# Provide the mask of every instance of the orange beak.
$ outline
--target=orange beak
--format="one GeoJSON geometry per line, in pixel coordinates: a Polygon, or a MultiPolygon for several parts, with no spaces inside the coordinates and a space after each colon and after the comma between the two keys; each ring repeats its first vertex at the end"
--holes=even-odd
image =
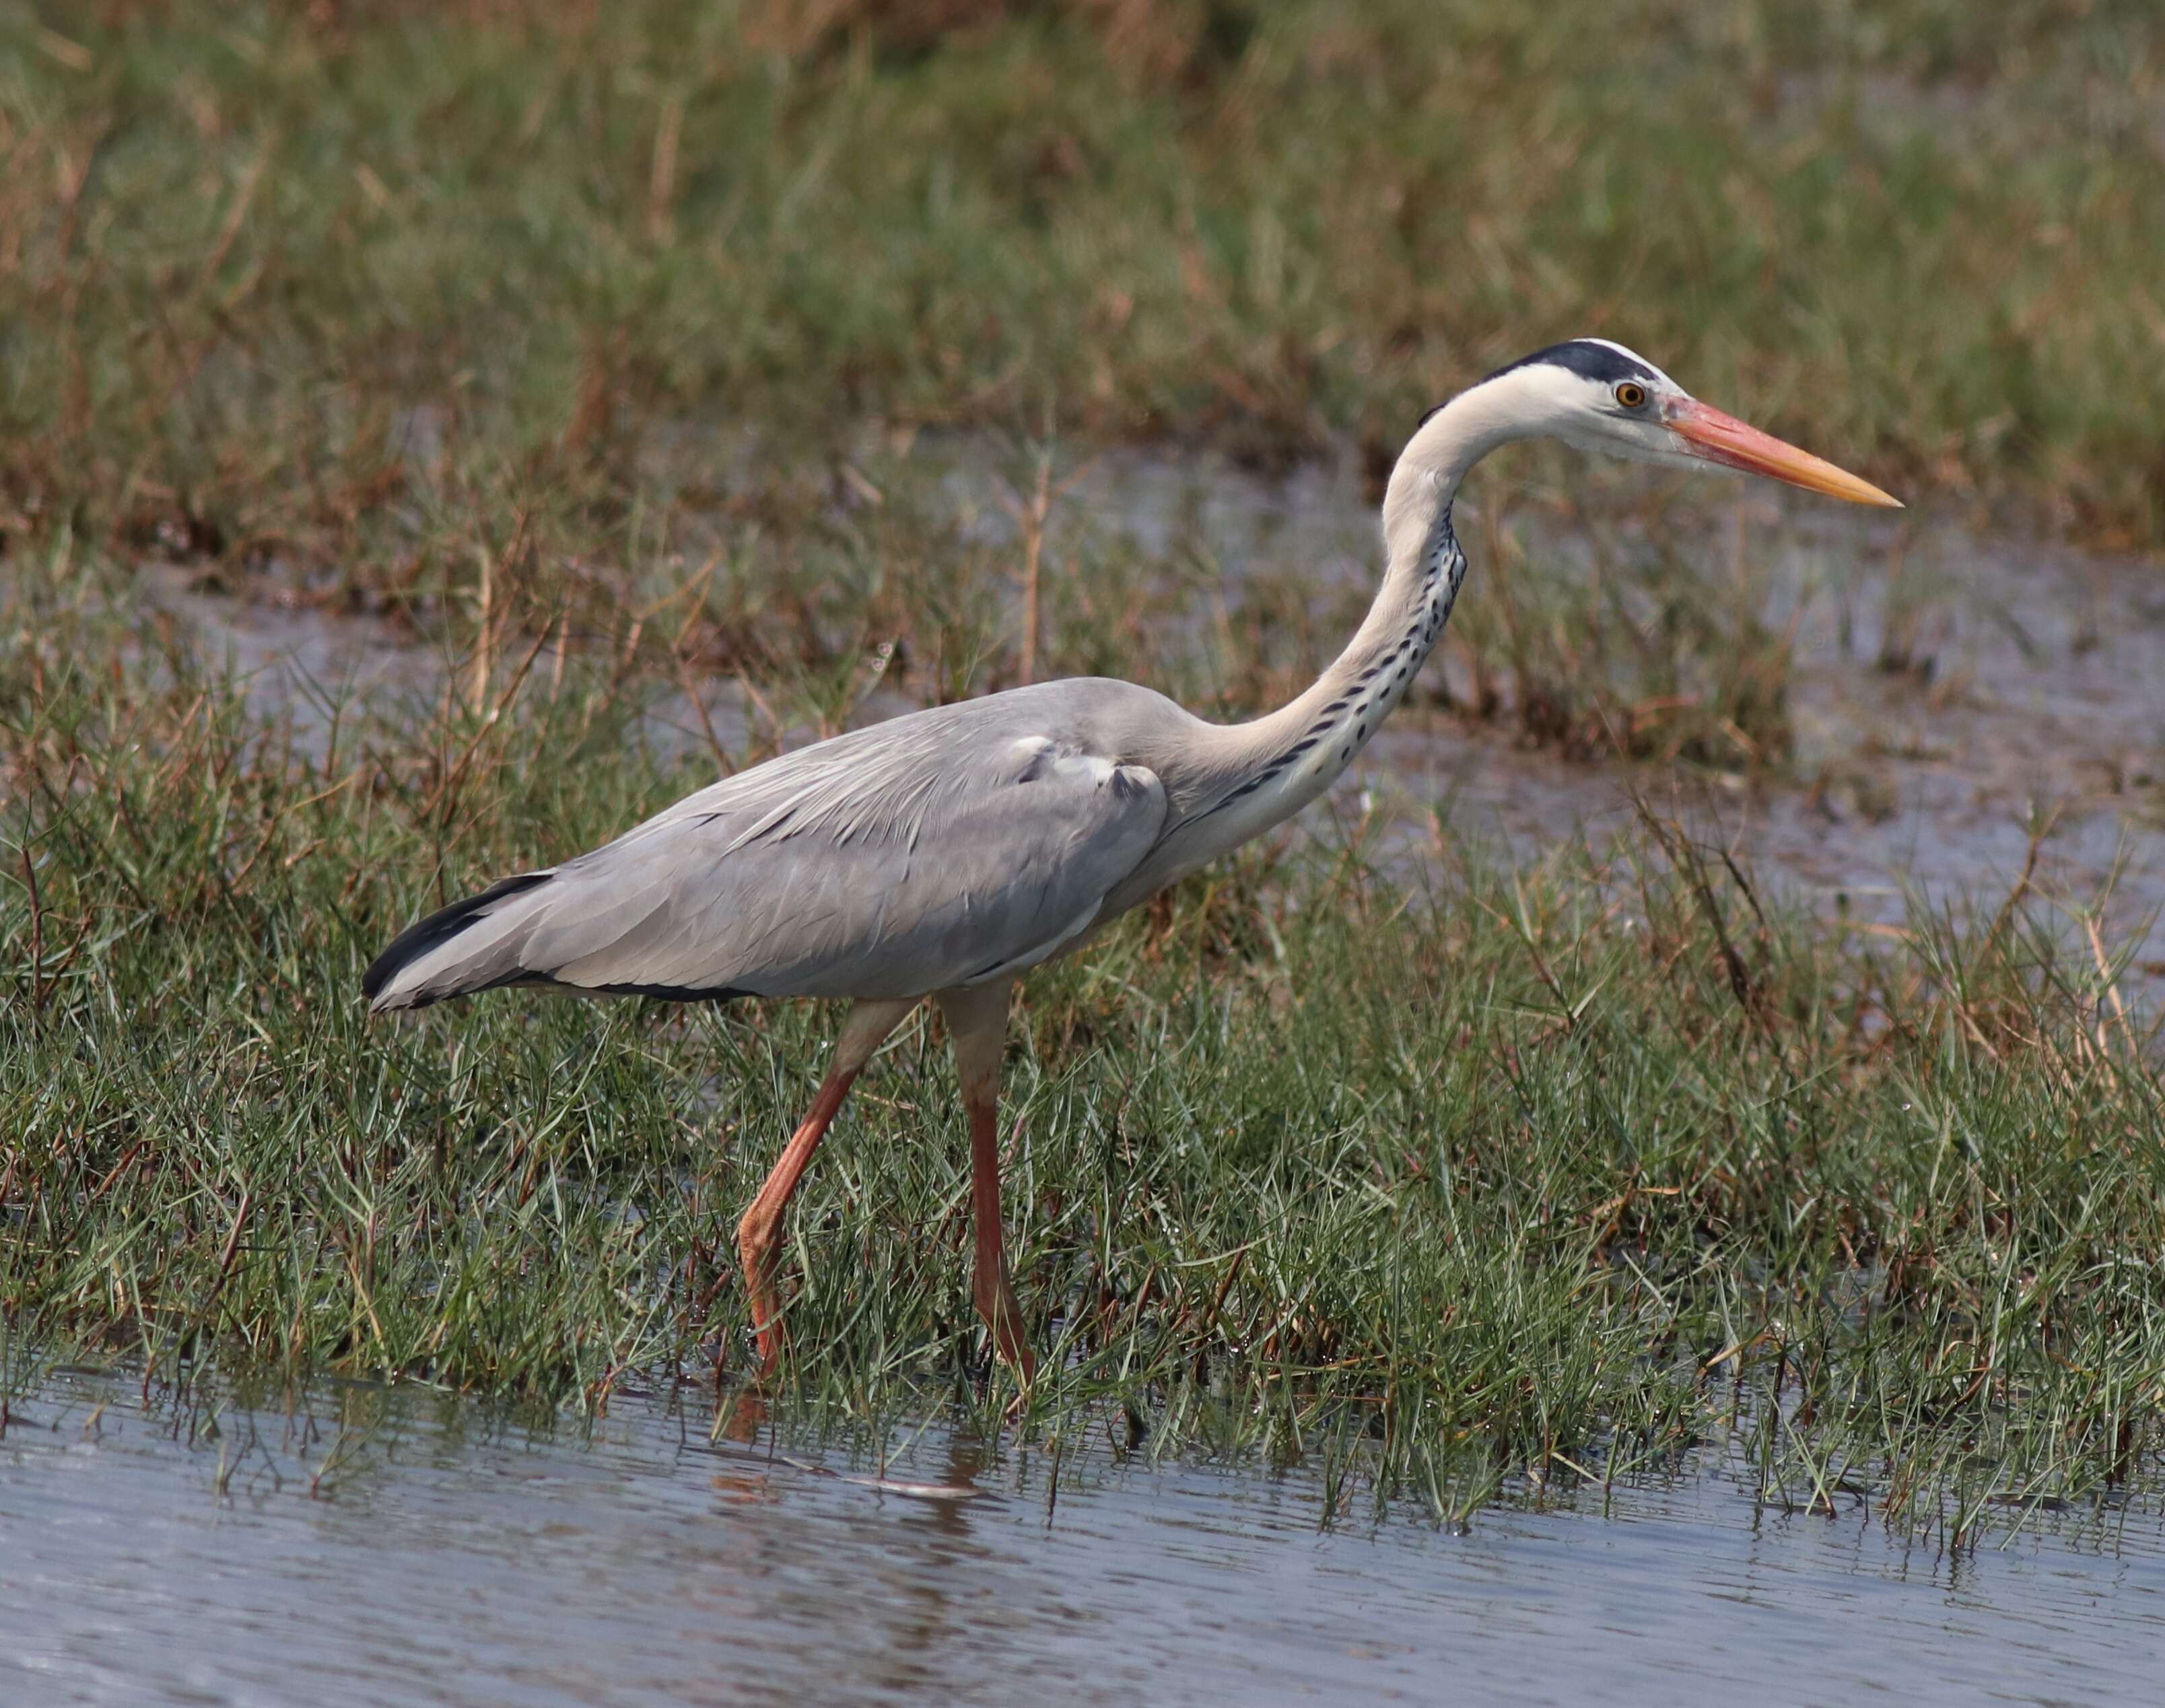
{"type": "Polygon", "coordinates": [[[1774,479],[1849,502],[1901,509],[1901,502],[1871,483],[1693,398],[1671,403],[1666,412],[1666,424],[1699,456],[1717,464],[1774,479]]]}

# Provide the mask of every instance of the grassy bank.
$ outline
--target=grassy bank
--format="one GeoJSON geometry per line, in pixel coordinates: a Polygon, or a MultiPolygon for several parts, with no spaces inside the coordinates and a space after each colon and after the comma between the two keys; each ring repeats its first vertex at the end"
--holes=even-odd
{"type": "Polygon", "coordinates": [[[1342,6],[968,1],[919,9],[861,3],[249,7],[103,3],[10,8],[0,49],[0,355],[9,538],[71,528],[122,551],[185,551],[317,593],[335,584],[392,599],[477,584],[481,558],[516,546],[550,565],[668,539],[699,482],[656,479],[651,460],[671,422],[751,423],[803,445],[844,450],[863,420],[1213,439],[1266,459],[1343,436],[1383,456],[1421,409],[1497,362],[1559,335],[1602,331],[1646,350],[1688,382],[1926,502],[2004,501],[2108,541],[2157,545],[2165,519],[2156,388],[2129,382],[2156,364],[2165,172],[2151,117],[2165,50],[2154,8],[2131,3],[1715,5],[1693,0],[1342,6]]]}
{"type": "MultiPolygon", "coordinates": [[[[414,914],[485,878],[584,846],[792,732],[1056,673],[1117,670],[1224,715],[1284,698],[1343,638],[1367,597],[1368,538],[1219,561],[1224,530],[1104,526],[1072,485],[1105,443],[1166,438],[1265,466],[1329,445],[1374,464],[1425,404],[1499,360],[1566,332],[1621,336],[1700,389],[1921,499],[2046,514],[2094,538],[2155,546],[2165,525],[2153,366],[2165,175],[2142,103],[2165,66],[2147,7],[1557,5],[954,4],[940,36],[877,4],[247,8],[113,4],[8,12],[0,47],[0,1355],[86,1342],[176,1368],[393,1375],[578,1405],[634,1382],[742,1374],[745,1325],[728,1236],[814,1078],[830,1015],[489,999],[400,1026],[362,1023],[358,970],[414,914]],[[201,591],[363,611],[441,651],[450,688],[293,727],[203,664],[146,593],[149,564],[180,561],[201,591]],[[745,716],[652,741],[652,705],[738,677],[745,716]]],[[[1033,983],[1015,1041],[1010,1206],[1023,1303],[1052,1367],[1027,1426],[1055,1433],[1125,1409],[1157,1447],[1324,1457],[1453,1513],[1509,1484],[1671,1466],[1707,1442],[1751,1454],[1771,1498],[1806,1507],[1861,1493],[1896,1525],[1959,1525],[2156,1483],[2165,1376],[2165,1122],[2154,1041],[2120,1004],[2111,941],[2024,889],[1962,925],[1922,911],[1903,929],[1804,919],[1651,814],[1621,844],[1513,869],[1444,849],[1425,882],[1372,869],[1360,832],[1251,851],[1033,983]]],[[[1692,499],[1532,460],[1536,493],[1567,524],[1588,482],[1614,526],[1550,574],[1483,489],[1466,512],[1485,572],[1451,633],[1455,709],[1561,749],[1778,773],[1789,746],[1791,646],[1744,519],[1716,550],[1692,499]]],[[[961,1115],[938,1037],[909,1029],[864,1083],[793,1218],[791,1396],[826,1415],[1002,1408],[967,1298],[961,1115]]],[[[1881,673],[1923,683],[1897,634],[1881,673]]]]}
{"type": "MultiPolygon", "coordinates": [[[[1457,1513],[1530,1476],[1569,1481],[1672,1464],[1709,1441],[1752,1454],[1772,1499],[1808,1506],[1862,1493],[1894,1523],[1970,1527],[2154,1479],[2165,1381],[2165,1110],[2155,1062],[2083,936],[2024,896],[1975,925],[1862,932],[1784,915],[1720,862],[1654,819],[1615,855],[1567,851],[1515,875],[1468,857],[1424,894],[1393,888],[1358,857],[1255,851],[1032,983],[1014,1049],[1009,1202],[1024,1310],[1055,1358],[1030,1426],[1056,1431],[1125,1406],[1160,1449],[1325,1457],[1457,1513]]],[[[10,985],[0,1020],[0,1321],[17,1346],[93,1341],[174,1371],[186,1355],[269,1371],[394,1374],[549,1402],[597,1403],[619,1384],[744,1371],[745,1324],[728,1236],[812,1083],[831,1016],[801,1006],[711,1012],[499,996],[404,1025],[365,1025],[355,987],[366,958],[413,913],[480,878],[592,843],[712,771],[642,749],[633,714],[669,677],[501,666],[483,699],[347,723],[328,749],[251,719],[231,687],[161,651],[155,623],[111,614],[120,567],[18,583],[0,680],[13,867],[0,894],[10,985]]],[[[939,1039],[909,1029],[864,1083],[793,1217],[788,1396],[877,1416],[951,1400],[996,1418],[968,1293],[961,1116],[939,1039]]]]}

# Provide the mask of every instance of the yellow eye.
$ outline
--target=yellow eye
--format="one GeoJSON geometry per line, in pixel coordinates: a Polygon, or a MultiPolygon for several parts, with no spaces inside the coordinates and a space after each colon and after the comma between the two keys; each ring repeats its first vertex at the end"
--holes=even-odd
{"type": "Polygon", "coordinates": [[[1614,395],[1618,405],[1627,409],[1636,409],[1644,406],[1647,398],[1646,388],[1639,383],[1627,381],[1618,384],[1615,389],[1614,395]]]}

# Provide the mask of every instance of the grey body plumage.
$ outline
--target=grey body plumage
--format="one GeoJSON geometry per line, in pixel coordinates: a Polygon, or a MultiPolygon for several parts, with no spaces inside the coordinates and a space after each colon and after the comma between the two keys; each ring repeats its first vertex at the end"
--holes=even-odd
{"type": "Polygon", "coordinates": [[[1150,767],[1125,756],[1172,751],[1192,718],[1161,696],[1122,682],[1072,679],[914,713],[790,752],[708,786],[598,849],[536,873],[432,936],[427,920],[371,967],[365,985],[377,1009],[421,1005],[471,990],[520,983],[693,999],[730,996],[894,998],[972,983],[1034,964],[1089,926],[1109,892],[1140,866],[1166,830],[1168,791],[1150,767]]]}
{"type": "Polygon", "coordinates": [[[363,989],[379,1012],[515,983],[689,1000],[751,996],[894,999],[974,984],[1038,964],[1258,830],[1253,802],[1276,823],[1320,791],[1373,735],[1439,637],[1466,568],[1446,507],[1437,514],[1417,577],[1371,645],[1281,714],[1246,725],[1213,726],[1153,691],[1112,678],[1069,678],[907,714],[780,756],[687,797],[610,843],[556,867],[519,876],[428,917],[395,940],[365,974],[363,989]]]}
{"type": "Polygon", "coordinates": [[[1393,469],[1383,505],[1383,579],[1361,629],[1316,683],[1288,705],[1245,725],[1213,725],[1150,689],[1104,677],[1058,681],[914,713],[785,754],[702,789],[603,846],[544,870],[517,875],[424,919],[396,938],[363,976],[372,1011],[408,1008],[510,984],[673,998],[834,997],[855,1000],[813,1108],[738,1229],[763,1359],[771,1366],[780,1342],[772,1274],[781,1215],[826,1125],[879,1042],[924,997],[936,999],[951,1029],[971,1123],[978,1304],[1001,1354],[1027,1373],[1030,1360],[1001,1255],[994,1115],[1008,991],[1015,978],[1180,878],[1294,814],[1342,772],[1398,703],[1443,631],[1467,567],[1450,519],[1460,479],[1490,449],[1538,435],[1659,464],[1745,468],[1862,503],[1894,503],[1875,488],[1699,403],[1641,357],[1602,340],[1556,345],[1499,372],[1423,418],[1393,469]]]}

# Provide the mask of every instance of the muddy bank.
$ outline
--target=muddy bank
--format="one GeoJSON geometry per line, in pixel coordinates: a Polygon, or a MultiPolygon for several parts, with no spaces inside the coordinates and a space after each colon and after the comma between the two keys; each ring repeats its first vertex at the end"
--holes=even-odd
{"type": "MultiPolygon", "coordinates": [[[[1403,711],[1304,830],[1332,838],[1362,825],[1380,858],[1411,867],[1436,858],[1442,837],[1467,836],[1526,858],[1583,837],[1599,846],[1631,822],[1634,792],[1730,849],[1769,888],[1813,907],[1884,923],[1918,900],[1936,909],[1994,909],[2028,871],[2031,894],[2072,910],[2099,909],[2115,941],[2133,946],[2136,981],[2165,978],[2165,939],[2152,923],[2165,901],[2165,571],[2146,559],[2101,556],[2048,543],[1983,538],[1946,522],[1792,501],[1768,488],[1708,479],[1678,485],[1650,503],[1644,482],[1597,494],[1583,514],[1519,498],[1507,474],[1480,477],[1460,507],[1473,567],[1460,610],[1465,622],[1504,577],[1569,579],[1685,561],[1753,604],[1767,630],[1787,637],[1789,754],[1777,765],[1647,765],[1569,756],[1530,738],[1510,704],[1486,707],[1466,648],[1447,642],[1429,669],[1445,691],[1403,711]]],[[[1048,573],[1109,539],[1153,560],[1189,562],[1230,593],[1259,577],[1300,577],[1320,588],[1363,588],[1375,573],[1372,509],[1351,456],[1265,478],[1216,457],[1116,449],[1067,470],[1045,535],[1048,573]]],[[[239,601],[196,590],[182,571],[157,570],[144,583],[182,646],[243,677],[252,708],[320,742],[337,706],[372,713],[437,698],[471,662],[384,622],[239,601]]],[[[923,437],[900,448],[900,461],[952,503],[957,536],[995,543],[1014,537],[1001,453],[981,441],[923,437]]],[[[638,728],[665,751],[721,746],[733,756],[777,736],[761,706],[729,678],[707,678],[654,698],[638,728]]],[[[859,719],[893,714],[909,702],[882,693],[860,705],[859,719]]]]}
{"type": "MultiPolygon", "coordinates": [[[[1472,716],[1483,695],[1464,647],[1446,643],[1428,670],[1445,678],[1451,709],[1402,709],[1335,795],[1341,825],[1380,813],[1393,822],[1378,841],[1395,858],[1418,859],[1444,826],[1528,857],[1583,837],[1598,846],[1632,823],[1634,793],[1736,853],[1773,887],[1809,905],[1883,922],[1901,917],[1912,897],[1936,909],[1995,909],[2028,870],[2031,894],[2077,910],[2098,907],[2136,954],[2137,977],[2165,978],[2165,938],[2151,924],[2165,903],[2165,566],[2038,541],[1989,538],[1944,519],[1850,509],[1715,477],[1668,483],[1650,505],[1644,479],[1607,479],[1577,514],[1517,497],[1508,472],[1478,475],[1459,510],[1472,566],[1460,609],[1462,621],[1503,577],[1572,578],[1682,561],[1711,566],[1711,583],[1752,604],[1767,630],[1788,636],[1791,753],[1773,766],[1639,765],[1567,757],[1525,735],[1509,704],[1472,716]]],[[[1350,457],[1265,480],[1217,459],[1116,451],[1091,464],[1076,484],[1077,508],[1154,553],[1204,556],[1232,577],[1292,572],[1367,583],[1375,573],[1373,507],[1350,457]]]]}

